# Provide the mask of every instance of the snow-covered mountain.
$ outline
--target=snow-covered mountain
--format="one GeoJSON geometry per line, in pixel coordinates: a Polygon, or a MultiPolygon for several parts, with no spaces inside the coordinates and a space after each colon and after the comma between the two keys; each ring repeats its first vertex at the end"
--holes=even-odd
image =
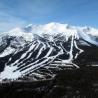
{"type": "Polygon", "coordinates": [[[48,23],[50,24],[40,25],[29,25],[24,28],[17,28],[13,29],[8,32],[6,32],[0,33],[0,80],[6,79],[15,79],[29,76],[33,78],[34,79],[44,79],[49,78],[55,76],[57,70],[59,70],[63,69],[67,67],[72,67],[79,68],[82,66],[79,66],[87,63],[85,62],[89,63],[90,61],[93,62],[98,61],[96,52],[98,52],[98,29],[97,29],[90,27],[81,27],[71,26],[67,24],[53,23],[48,23]],[[94,58],[89,58],[88,56],[92,56],[94,58]]]}

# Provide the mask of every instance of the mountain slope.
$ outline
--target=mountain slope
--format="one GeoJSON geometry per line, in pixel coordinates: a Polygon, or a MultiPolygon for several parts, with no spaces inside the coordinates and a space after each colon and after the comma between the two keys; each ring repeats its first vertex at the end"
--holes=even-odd
{"type": "MultiPolygon", "coordinates": [[[[70,26],[66,24],[54,23],[48,23],[50,24],[40,25],[30,25],[24,28],[17,28],[12,30],[8,32],[2,33],[0,35],[0,72],[1,70],[0,76],[0,80],[6,79],[14,79],[30,76],[33,78],[31,79],[44,79],[55,76],[57,70],[61,70],[63,66],[63,70],[66,67],[80,68],[79,64],[82,63],[86,62],[87,58],[83,59],[88,52],[88,57],[90,52],[95,46],[96,51],[97,53],[98,47],[98,40],[97,29],[85,27],[80,27],[70,26]],[[85,49],[89,49],[88,51],[85,49]]],[[[90,62],[96,61],[98,60],[96,55],[94,59],[90,62]]],[[[95,52],[93,52],[89,55],[95,54],[95,52]]]]}

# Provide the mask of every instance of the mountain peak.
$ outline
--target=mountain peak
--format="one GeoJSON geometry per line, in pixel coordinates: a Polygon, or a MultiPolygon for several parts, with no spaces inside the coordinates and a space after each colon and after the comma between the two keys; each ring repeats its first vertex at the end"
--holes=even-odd
{"type": "MultiPolygon", "coordinates": [[[[32,41],[32,40],[35,34],[36,35],[40,35],[38,36],[43,37],[43,35],[47,35],[54,36],[59,34],[60,36],[60,34],[65,36],[69,38],[71,36],[75,36],[75,38],[79,38],[80,34],[83,38],[85,34],[85,36],[91,35],[94,36],[98,36],[98,29],[97,29],[90,27],[85,27],[87,26],[82,27],[76,26],[72,26],[68,24],[64,24],[55,22],[51,22],[51,23],[39,25],[36,25],[30,24],[24,28],[20,28],[18,27],[9,31],[10,32],[7,32],[8,35],[15,36],[20,36],[24,37],[27,41],[32,41]],[[84,34],[81,34],[82,33],[84,34]]],[[[51,37],[50,39],[52,39],[51,37]]]]}

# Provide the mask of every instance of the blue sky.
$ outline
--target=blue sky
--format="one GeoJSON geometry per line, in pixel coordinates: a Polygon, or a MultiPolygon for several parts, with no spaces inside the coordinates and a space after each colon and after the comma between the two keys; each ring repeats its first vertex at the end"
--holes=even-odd
{"type": "Polygon", "coordinates": [[[44,23],[54,22],[67,23],[72,25],[85,26],[85,25],[90,26],[97,27],[98,29],[98,0],[0,0],[0,31],[7,31],[13,28],[17,27],[21,26],[19,27],[25,26],[32,23],[33,24],[46,24],[44,23]]]}

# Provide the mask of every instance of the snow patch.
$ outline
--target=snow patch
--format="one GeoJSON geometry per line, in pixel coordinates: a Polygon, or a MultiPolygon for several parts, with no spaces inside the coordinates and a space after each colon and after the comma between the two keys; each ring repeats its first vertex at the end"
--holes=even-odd
{"type": "Polygon", "coordinates": [[[17,69],[17,66],[6,66],[3,72],[1,72],[0,76],[0,80],[7,79],[17,79],[20,75],[21,77],[21,73],[18,71],[15,72],[13,71],[17,69]]]}
{"type": "Polygon", "coordinates": [[[9,47],[7,48],[2,52],[4,53],[0,53],[0,57],[4,57],[14,52],[16,50],[13,48],[9,47]]]}

